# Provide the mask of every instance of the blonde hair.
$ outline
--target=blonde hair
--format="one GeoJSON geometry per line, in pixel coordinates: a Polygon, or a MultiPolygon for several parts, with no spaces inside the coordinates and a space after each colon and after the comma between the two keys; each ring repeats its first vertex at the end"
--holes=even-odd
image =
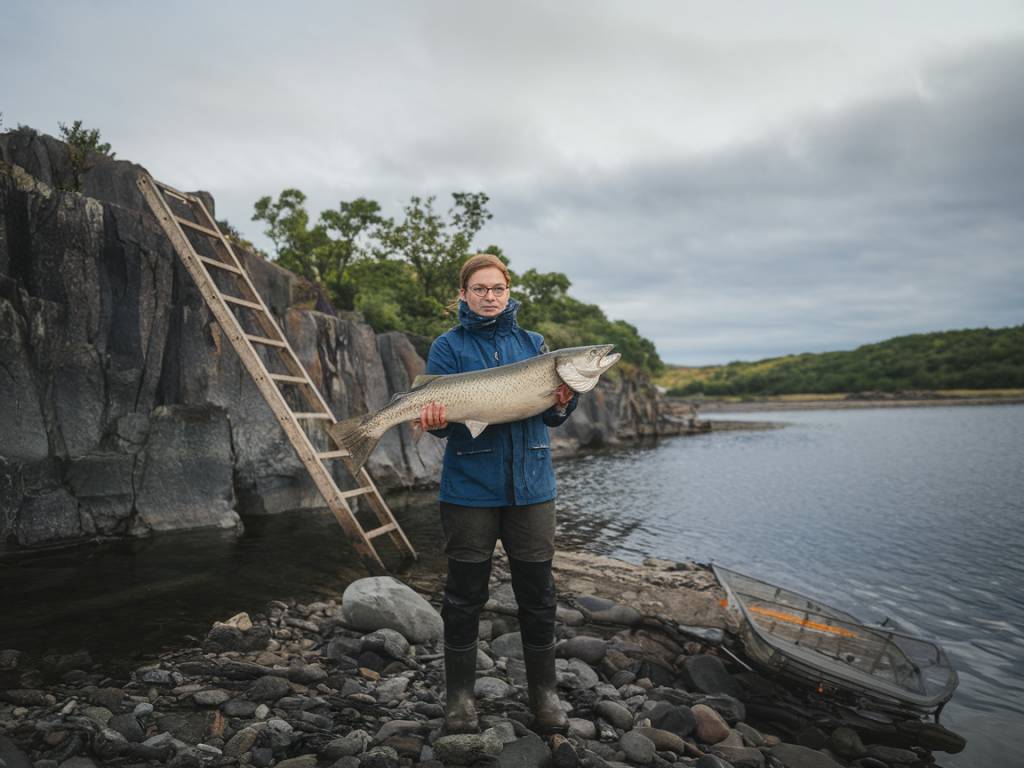
{"type": "MultiPolygon", "coordinates": [[[[489,253],[478,253],[468,258],[461,267],[459,281],[460,289],[467,291],[470,279],[474,273],[484,268],[493,267],[501,271],[509,288],[511,284],[511,275],[505,263],[498,257],[489,253]]],[[[447,309],[451,310],[457,309],[460,297],[456,296],[447,309]]]]}

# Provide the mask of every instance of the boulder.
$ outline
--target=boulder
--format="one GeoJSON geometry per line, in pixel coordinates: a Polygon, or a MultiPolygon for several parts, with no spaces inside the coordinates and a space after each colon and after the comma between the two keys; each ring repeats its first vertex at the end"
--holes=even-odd
{"type": "Polygon", "coordinates": [[[407,586],[392,577],[370,577],[355,581],[346,588],[342,598],[342,618],[349,627],[370,632],[387,627],[396,630],[411,643],[427,643],[441,639],[443,624],[440,616],[430,603],[407,586]]]}

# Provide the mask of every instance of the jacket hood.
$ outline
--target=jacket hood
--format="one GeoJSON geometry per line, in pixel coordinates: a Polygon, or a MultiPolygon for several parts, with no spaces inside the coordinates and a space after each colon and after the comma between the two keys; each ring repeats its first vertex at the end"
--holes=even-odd
{"type": "Polygon", "coordinates": [[[473,312],[465,301],[459,300],[458,314],[460,325],[467,330],[474,333],[507,335],[519,326],[516,317],[520,304],[517,300],[510,298],[508,304],[500,314],[494,317],[485,317],[473,312]]]}

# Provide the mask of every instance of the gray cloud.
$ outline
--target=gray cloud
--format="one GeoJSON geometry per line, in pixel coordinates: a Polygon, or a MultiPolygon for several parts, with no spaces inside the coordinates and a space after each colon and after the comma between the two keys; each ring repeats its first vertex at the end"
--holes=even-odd
{"type": "Polygon", "coordinates": [[[314,211],[360,195],[377,199],[394,215],[411,194],[436,194],[443,206],[452,190],[485,190],[496,217],[480,238],[504,246],[517,269],[536,267],[569,273],[577,295],[638,326],[672,362],[697,363],[849,347],[907,332],[1021,323],[1024,270],[1021,265],[1024,107],[1015,93],[1024,64],[1024,18],[1018,3],[928,3],[794,4],[785,16],[758,17],[745,2],[620,4],[587,2],[500,4],[382,2],[369,6],[313,2],[284,13],[272,3],[183,3],[173,5],[12,3],[0,10],[0,63],[9,74],[0,106],[8,126],[20,121],[54,132],[57,121],[79,118],[100,129],[121,156],[137,160],[170,184],[214,191],[221,214],[266,245],[250,218],[254,199],[292,185],[306,190],[314,211]]]}

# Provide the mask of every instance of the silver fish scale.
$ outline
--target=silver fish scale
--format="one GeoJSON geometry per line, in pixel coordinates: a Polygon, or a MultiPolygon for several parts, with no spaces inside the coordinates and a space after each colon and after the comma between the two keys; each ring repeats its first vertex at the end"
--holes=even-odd
{"type": "Polygon", "coordinates": [[[491,424],[513,422],[541,413],[555,403],[555,391],[562,382],[556,370],[557,353],[543,355],[524,361],[486,370],[450,375],[431,381],[407,393],[400,394],[366,423],[373,435],[381,435],[393,426],[418,419],[423,406],[435,401],[446,405],[448,422],[482,421],[491,424]]]}

